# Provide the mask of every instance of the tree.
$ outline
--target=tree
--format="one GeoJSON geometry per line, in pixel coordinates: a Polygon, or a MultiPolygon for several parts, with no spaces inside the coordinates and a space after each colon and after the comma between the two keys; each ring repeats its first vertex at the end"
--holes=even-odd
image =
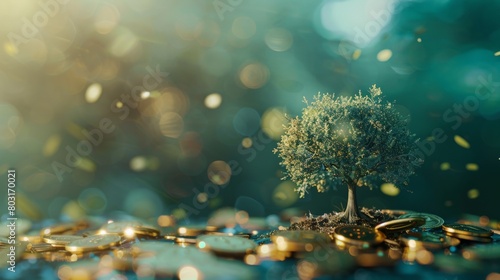
{"type": "Polygon", "coordinates": [[[392,104],[383,100],[381,96],[381,90],[374,85],[370,89],[370,95],[366,96],[359,93],[353,97],[338,97],[328,94],[318,94],[310,105],[304,98],[306,106],[302,111],[302,117],[294,117],[285,127],[285,131],[275,151],[282,159],[281,165],[285,166],[285,177],[293,181],[297,186],[296,190],[302,198],[310,188],[316,188],[318,192],[323,192],[331,188],[337,189],[339,185],[348,185],[348,202],[345,210],[341,215],[341,219],[349,223],[354,223],[361,218],[357,205],[356,192],[356,187],[367,186],[371,189],[381,182],[390,182],[397,186],[407,185],[409,176],[413,174],[415,167],[419,166],[423,161],[417,154],[416,140],[407,127],[408,120],[396,111],[392,104]]]}

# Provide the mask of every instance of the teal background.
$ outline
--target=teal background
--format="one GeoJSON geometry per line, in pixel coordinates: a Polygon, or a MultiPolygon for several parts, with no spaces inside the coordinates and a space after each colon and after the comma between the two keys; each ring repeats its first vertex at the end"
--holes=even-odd
{"type": "MultiPolygon", "coordinates": [[[[266,1],[260,0],[180,1],[80,1],[74,0],[42,7],[36,1],[2,2],[0,68],[0,170],[3,179],[9,167],[17,170],[18,214],[32,219],[53,218],[75,218],[87,215],[104,215],[121,211],[144,218],[171,215],[182,218],[201,218],[222,207],[234,207],[255,216],[266,216],[293,206],[314,214],[340,209],[346,202],[347,189],[318,194],[312,191],[305,199],[298,199],[290,192],[291,184],[281,185],[279,160],[272,150],[276,145],[284,113],[294,116],[300,113],[304,96],[310,100],[319,91],[351,96],[360,90],[366,92],[373,83],[381,86],[387,100],[396,102],[398,110],[411,119],[410,127],[428,148],[424,164],[411,179],[409,188],[392,197],[377,189],[359,189],[358,196],[360,206],[412,210],[433,213],[452,219],[467,213],[498,219],[500,144],[500,44],[499,1],[266,1]],[[66,163],[68,151],[87,139],[84,132],[99,129],[104,118],[112,128],[73,168],[66,163]],[[147,78],[148,85],[157,84],[134,106],[116,107],[116,102],[144,83],[144,78],[158,68],[162,75],[147,78]],[[102,94],[91,103],[85,98],[88,87],[94,83],[101,85],[102,94]],[[206,97],[217,92],[222,101],[214,110],[206,106],[206,97]],[[233,168],[230,177],[226,165],[208,166],[219,159],[233,168]],[[455,135],[465,139],[470,146],[466,148],[455,141],[455,135]],[[213,181],[229,183],[221,188],[213,181]],[[442,134],[430,139],[435,129],[442,134]],[[34,25],[38,31],[33,32],[28,25],[34,25]]],[[[0,192],[0,198],[6,202],[6,192],[0,192]]]]}

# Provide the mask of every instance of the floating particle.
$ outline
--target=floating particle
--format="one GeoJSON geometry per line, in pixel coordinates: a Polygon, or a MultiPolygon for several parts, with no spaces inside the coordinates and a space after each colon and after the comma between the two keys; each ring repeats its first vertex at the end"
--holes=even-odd
{"type": "Polygon", "coordinates": [[[417,42],[420,43],[422,42],[422,39],[421,38],[417,38],[417,42]]]}
{"type": "Polygon", "coordinates": [[[455,140],[456,144],[466,149],[469,149],[470,147],[470,145],[465,139],[458,135],[455,135],[454,138],[454,142],[455,140]]]}
{"type": "Polygon", "coordinates": [[[251,138],[247,137],[245,137],[242,141],[242,146],[245,148],[250,148],[253,144],[253,142],[251,138]]]}
{"type": "Polygon", "coordinates": [[[353,53],[352,55],[352,59],[355,60],[359,59],[360,56],[362,52],[360,49],[356,49],[353,53]]]}
{"type": "Polygon", "coordinates": [[[221,105],[222,99],[221,95],[218,93],[212,93],[208,95],[207,95],[204,100],[204,104],[207,108],[211,109],[215,109],[219,107],[221,105]]]}
{"type": "Polygon", "coordinates": [[[388,49],[383,49],[385,50],[381,50],[377,55],[377,60],[382,61],[380,62],[385,62],[389,60],[392,56],[392,51],[388,49]]]}
{"type": "Polygon", "coordinates": [[[479,190],[475,189],[470,189],[468,192],[468,197],[471,199],[476,199],[479,195],[479,190]]]}
{"type": "Polygon", "coordinates": [[[442,164],[441,162],[440,169],[443,171],[445,171],[450,169],[450,163],[448,162],[443,162],[442,164]]]}
{"type": "Polygon", "coordinates": [[[390,183],[385,183],[381,185],[381,188],[380,188],[383,193],[389,196],[396,196],[398,195],[400,191],[394,184],[390,183]]]}
{"type": "Polygon", "coordinates": [[[477,171],[479,168],[478,164],[474,163],[467,163],[466,165],[466,169],[470,171],[477,171]]]}
{"type": "Polygon", "coordinates": [[[95,103],[100,97],[102,93],[102,86],[98,83],[92,83],[87,89],[85,95],[85,100],[89,103],[95,103]]]}
{"type": "Polygon", "coordinates": [[[500,51],[498,51],[494,53],[494,56],[500,56],[500,51]]]}
{"type": "Polygon", "coordinates": [[[61,142],[61,138],[59,135],[55,134],[55,135],[50,136],[47,140],[43,148],[43,152],[42,150],[43,155],[47,157],[51,156],[56,153],[59,148],[61,142]]]}

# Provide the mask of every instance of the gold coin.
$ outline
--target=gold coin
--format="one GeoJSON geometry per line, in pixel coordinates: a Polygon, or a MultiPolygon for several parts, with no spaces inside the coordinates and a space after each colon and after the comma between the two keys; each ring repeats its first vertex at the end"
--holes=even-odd
{"type": "Polygon", "coordinates": [[[77,240],[73,241],[65,246],[65,249],[70,252],[80,253],[85,252],[103,250],[109,249],[110,247],[115,246],[119,244],[121,240],[120,236],[116,234],[105,234],[101,235],[96,235],[87,237],[77,240]]]}
{"type": "Polygon", "coordinates": [[[314,231],[302,230],[304,231],[280,231],[276,233],[271,236],[271,241],[275,244],[278,251],[293,252],[301,252],[312,251],[316,247],[327,244],[331,244],[332,242],[331,238],[327,234],[314,231]]]}
{"type": "Polygon", "coordinates": [[[178,236],[180,237],[176,237],[174,240],[175,243],[184,244],[196,244],[197,242],[197,237],[195,236],[178,236]]]}
{"type": "Polygon", "coordinates": [[[141,225],[143,226],[140,226],[132,228],[132,231],[137,235],[142,236],[157,237],[160,235],[160,231],[157,229],[151,226],[141,225]]]}
{"type": "Polygon", "coordinates": [[[457,246],[460,242],[459,240],[453,237],[448,236],[441,234],[434,233],[428,232],[412,232],[410,233],[404,234],[400,236],[400,240],[407,246],[421,246],[427,249],[439,249],[452,246],[457,246]]]}
{"type": "Polygon", "coordinates": [[[204,235],[202,235],[197,237],[197,247],[203,250],[210,250],[216,254],[237,256],[241,256],[245,254],[253,251],[258,245],[253,241],[242,237],[230,236],[204,235]]]}
{"type": "Polygon", "coordinates": [[[339,241],[348,245],[353,245],[365,248],[378,244],[384,241],[386,237],[383,233],[379,231],[375,231],[374,229],[362,226],[352,225],[346,225],[344,226],[336,227],[334,230],[334,238],[339,241]]]}
{"type": "Polygon", "coordinates": [[[379,230],[385,232],[400,232],[409,229],[421,226],[421,225],[425,224],[425,220],[422,218],[406,218],[402,219],[398,219],[385,222],[384,222],[380,224],[375,227],[375,230],[379,230]]]}
{"type": "Polygon", "coordinates": [[[52,235],[48,236],[44,236],[43,238],[43,241],[54,246],[63,246],[63,247],[73,241],[80,239],[84,238],[83,237],[74,235],[52,235]]]}
{"type": "Polygon", "coordinates": [[[423,213],[409,213],[407,214],[402,215],[398,218],[402,219],[405,218],[422,218],[425,220],[425,224],[419,227],[425,230],[440,227],[443,225],[444,221],[441,217],[438,216],[433,214],[423,213]]]}
{"type": "Polygon", "coordinates": [[[493,241],[492,238],[488,237],[475,236],[471,235],[464,235],[462,234],[445,232],[446,235],[449,236],[457,238],[462,240],[466,240],[471,241],[485,243],[489,243],[493,241]]]}
{"type": "Polygon", "coordinates": [[[182,226],[178,227],[177,232],[178,236],[197,236],[203,234],[207,231],[205,225],[191,225],[189,226],[182,226]]]}
{"type": "Polygon", "coordinates": [[[493,235],[493,233],[491,230],[481,227],[472,225],[460,224],[447,224],[442,226],[443,230],[446,232],[454,234],[467,235],[481,237],[489,237],[493,235]]]}

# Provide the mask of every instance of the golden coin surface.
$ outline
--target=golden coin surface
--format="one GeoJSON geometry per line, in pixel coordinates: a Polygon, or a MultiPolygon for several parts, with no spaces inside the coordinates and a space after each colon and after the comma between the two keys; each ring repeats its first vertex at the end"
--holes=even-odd
{"type": "Polygon", "coordinates": [[[443,225],[444,221],[441,217],[438,216],[433,214],[423,213],[410,213],[399,216],[399,219],[408,218],[422,218],[425,220],[425,224],[419,227],[425,230],[427,229],[431,229],[440,227],[443,225]]]}
{"type": "Polygon", "coordinates": [[[421,226],[421,225],[425,224],[425,220],[422,218],[405,218],[401,219],[398,219],[385,222],[384,222],[380,224],[375,227],[375,230],[379,230],[385,232],[400,232],[409,229],[421,226]]]}
{"type": "Polygon", "coordinates": [[[207,225],[190,225],[188,226],[182,226],[178,227],[177,232],[178,235],[181,236],[195,236],[203,234],[207,231],[206,226],[207,225]]]}
{"type": "Polygon", "coordinates": [[[292,252],[305,251],[312,251],[316,247],[324,244],[328,244],[332,243],[332,241],[328,234],[314,231],[302,230],[297,231],[280,231],[276,233],[271,236],[271,240],[276,246],[277,250],[282,251],[292,252]]]}
{"type": "Polygon", "coordinates": [[[243,255],[254,250],[258,245],[253,241],[242,237],[230,236],[206,235],[202,235],[198,237],[196,243],[198,248],[211,250],[215,253],[237,255],[243,255]]]}
{"type": "Polygon", "coordinates": [[[482,227],[471,225],[464,224],[460,224],[456,223],[457,224],[447,224],[442,226],[443,230],[446,232],[455,234],[476,236],[479,237],[489,237],[493,235],[493,232],[490,230],[482,227]]]}
{"type": "Polygon", "coordinates": [[[488,237],[475,236],[471,235],[466,235],[454,233],[445,232],[446,235],[449,236],[457,238],[463,240],[478,242],[485,243],[489,243],[493,241],[492,238],[488,237]]]}
{"type": "Polygon", "coordinates": [[[381,209],[380,212],[387,215],[399,216],[410,213],[414,213],[414,211],[407,210],[393,209],[381,209]]]}
{"type": "Polygon", "coordinates": [[[383,233],[379,231],[375,231],[374,229],[362,226],[354,225],[347,225],[343,226],[337,227],[334,230],[334,238],[339,241],[340,241],[349,245],[353,245],[365,247],[368,247],[372,245],[378,244],[384,241],[385,237],[383,233]]]}
{"type": "Polygon", "coordinates": [[[66,245],[65,249],[70,252],[75,252],[75,253],[92,251],[103,250],[109,249],[110,247],[115,246],[119,244],[121,240],[120,236],[116,234],[105,234],[101,235],[96,235],[83,238],[72,242],[66,245]]]}
{"type": "Polygon", "coordinates": [[[458,239],[448,236],[441,234],[434,233],[428,232],[411,232],[406,234],[402,234],[399,238],[407,247],[414,242],[412,246],[421,246],[427,249],[438,249],[457,245],[461,242],[458,239]]]}
{"type": "Polygon", "coordinates": [[[73,235],[52,235],[48,236],[44,236],[43,238],[43,241],[49,244],[63,246],[68,244],[73,241],[78,240],[83,238],[84,237],[73,235]]]}

